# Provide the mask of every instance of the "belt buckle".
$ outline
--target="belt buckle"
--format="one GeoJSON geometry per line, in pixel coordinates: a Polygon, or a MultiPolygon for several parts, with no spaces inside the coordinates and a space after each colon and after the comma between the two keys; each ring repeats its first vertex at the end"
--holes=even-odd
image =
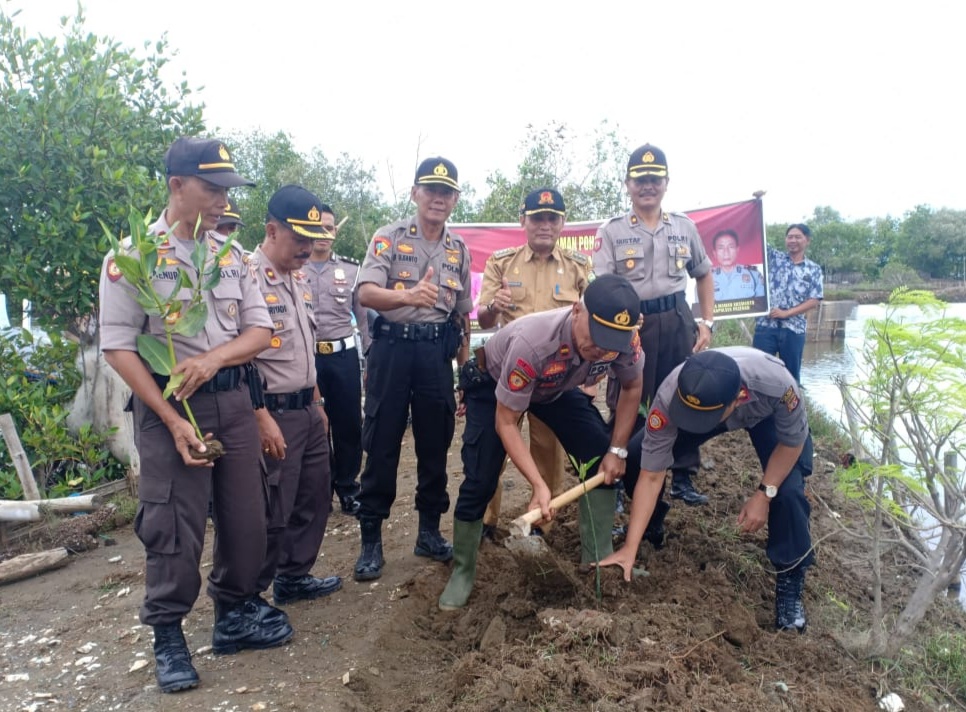
{"type": "Polygon", "coordinates": [[[334,353],[334,348],[332,342],[322,341],[317,344],[319,354],[328,355],[334,353]]]}

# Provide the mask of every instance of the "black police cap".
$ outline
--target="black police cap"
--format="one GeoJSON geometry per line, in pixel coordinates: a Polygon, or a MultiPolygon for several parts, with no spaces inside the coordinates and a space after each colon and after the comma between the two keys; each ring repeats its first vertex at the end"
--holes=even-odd
{"type": "Polygon", "coordinates": [[[455,165],[447,159],[438,156],[425,159],[420,163],[417,169],[414,182],[415,185],[440,184],[459,191],[458,174],[455,165]]]}
{"type": "Polygon", "coordinates": [[[669,406],[668,417],[680,430],[701,434],[709,432],[720,423],[727,407],[737,399],[741,388],[741,375],[737,362],[729,356],[717,350],[706,350],[688,357],[679,372],[676,392],[669,406]]]}
{"type": "Polygon", "coordinates": [[[175,140],[165,154],[165,167],[167,176],[196,176],[212,184],[227,188],[243,186],[256,186],[254,182],[238,174],[229,150],[224,143],[216,139],[206,139],[191,137],[182,137],[175,140]]]}
{"type": "Polygon", "coordinates": [[[268,207],[269,217],[274,219],[284,224],[298,235],[314,239],[326,239],[332,237],[322,223],[322,208],[325,204],[315,195],[303,187],[296,185],[287,185],[278,189],[269,200],[268,207]]]}
{"type": "Polygon", "coordinates": [[[635,347],[633,343],[640,315],[640,299],[636,291],[627,279],[618,275],[604,274],[593,280],[584,292],[583,302],[588,312],[591,339],[596,346],[603,349],[625,353],[632,353],[635,347]]]}
{"type": "Polygon", "coordinates": [[[532,191],[526,196],[521,211],[522,215],[532,215],[544,212],[549,212],[563,216],[566,212],[564,200],[561,194],[554,189],[545,187],[532,191]]]}
{"type": "Polygon", "coordinates": [[[232,225],[237,225],[244,228],[245,224],[241,219],[239,210],[236,202],[229,199],[228,206],[219,220],[216,227],[220,227],[232,225]]]}
{"type": "Polygon", "coordinates": [[[627,170],[627,177],[632,178],[647,176],[666,177],[668,173],[666,156],[662,150],[650,144],[646,144],[633,151],[629,159],[627,170]]]}

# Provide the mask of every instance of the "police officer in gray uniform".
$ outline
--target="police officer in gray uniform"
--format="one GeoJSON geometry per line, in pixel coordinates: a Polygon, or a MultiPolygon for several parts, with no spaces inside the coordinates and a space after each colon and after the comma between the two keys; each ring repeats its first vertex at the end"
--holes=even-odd
{"type": "Polygon", "coordinates": [[[725,347],[693,355],[671,373],[661,385],[647,417],[647,427],[633,436],[627,448],[640,450],[640,472],[628,470],[624,483],[633,496],[631,517],[624,546],[600,565],[620,564],[629,582],[641,538],[662,490],[666,471],[682,449],[694,448],[719,434],[739,429],[747,430],[763,470],[762,480],[739,512],[737,523],[743,533],[751,533],[768,524],[767,555],[776,570],[776,629],[804,631],[807,624],[802,599],[806,568],[814,562],[809,526],[810,506],[804,491],[804,478],[812,473],[812,446],[805,409],[798,384],[779,359],[750,347],[725,347]]]}
{"type": "MultiPolygon", "coordinates": [[[[565,449],[580,462],[591,464],[587,476],[593,476],[599,468],[613,481],[623,475],[628,454],[626,447],[635,423],[642,384],[643,358],[638,334],[639,300],[633,287],[622,277],[604,275],[589,284],[581,301],[575,305],[524,316],[502,327],[461,370],[460,384],[466,398],[466,422],[462,452],[465,479],[461,485],[454,518],[454,568],[439,602],[440,609],[453,610],[464,607],[473,587],[484,512],[496,488],[504,458],[507,454],[534,489],[529,508],[540,508],[545,519],[549,519],[551,494],[518,430],[518,423],[523,412],[531,412],[549,427],[565,449]],[[612,434],[599,411],[577,386],[597,384],[611,368],[622,385],[612,434]]],[[[582,562],[597,561],[613,552],[611,533],[614,509],[614,490],[597,488],[586,493],[581,500],[580,523],[582,562]]]]}
{"type": "MultiPolygon", "coordinates": [[[[617,274],[628,279],[638,292],[643,318],[641,340],[645,355],[643,402],[646,406],[652,401],[657,388],[671,370],[692,353],[703,350],[710,345],[713,327],[714,287],[711,275],[711,264],[695,224],[686,215],[662,211],[662,202],[669,182],[667,161],[664,152],[655,146],[646,144],[633,151],[629,158],[625,186],[633,204],[628,214],[610,219],[599,228],[594,245],[593,262],[595,274],[617,274]],[[695,278],[702,317],[696,324],[685,298],[688,276],[695,278]]],[[[698,469],[699,457],[696,451],[672,469],[672,497],[681,499],[689,504],[705,504],[708,498],[695,490],[690,475],[698,469]]],[[[613,402],[612,386],[608,386],[608,406],[613,402]]]]}
{"type": "Polygon", "coordinates": [[[341,588],[342,582],[338,576],[319,578],[309,574],[318,557],[331,505],[328,437],[321,397],[317,388],[314,357],[315,331],[311,318],[312,294],[301,268],[309,257],[312,242],[323,239],[325,231],[321,221],[321,200],[301,186],[289,185],[281,187],[269,200],[264,241],[252,254],[248,266],[256,277],[276,328],[269,346],[255,361],[265,385],[264,407],[256,410],[269,490],[270,513],[267,554],[258,583],[258,590],[264,590],[273,582],[274,602],[278,605],[328,596],[341,588]]]}
{"type": "Polygon", "coordinates": [[[315,358],[318,386],[325,400],[331,435],[332,484],[343,513],[355,515],[359,510],[357,478],[362,464],[361,428],[362,423],[360,355],[357,350],[352,320],[353,316],[361,333],[363,352],[368,349],[371,339],[366,320],[366,310],[361,306],[355,286],[360,264],[356,260],[336,254],[331,248],[338,231],[332,208],[323,203],[320,208],[324,237],[313,240],[312,253],[304,270],[312,291],[316,329],[315,358]]]}
{"type": "MultiPolygon", "coordinates": [[[[214,652],[229,653],[244,648],[268,648],[289,641],[293,629],[278,615],[265,616],[270,606],[256,593],[256,581],[266,548],[265,497],[259,462],[258,432],[248,387],[243,389],[242,366],[270,345],[273,324],[255,280],[244,266],[242,249],[234,247],[220,262],[220,284],[203,294],[209,312],[205,328],[191,339],[174,333],[175,372],[185,378],[169,399],[162,398],[169,377],[152,373],[138,353],[137,337],[145,333],[164,340],[163,319],[144,314],[136,288],[125,280],[111,253],[105,259],[100,282],[100,340],[105,358],[132,390],[135,435],[142,465],[135,530],[146,550],[145,593],[139,620],[153,627],[157,682],[163,693],[195,687],[199,681],[182,633],[181,621],[193,606],[202,584],[199,569],[210,500],[216,536],[207,593],[215,600],[214,652]],[[211,433],[224,444],[225,453],[212,464],[192,456],[188,449],[205,450],[180,404],[188,399],[202,433],[211,433]]],[[[197,240],[207,241],[213,254],[223,245],[224,237],[213,231],[227,204],[227,188],[254,184],[236,173],[229,150],[218,140],[179,138],[164,155],[169,195],[167,207],[149,230],[168,237],[157,255],[169,267],[155,274],[154,287],[161,294],[170,294],[181,270],[198,280],[191,258],[197,240]],[[200,215],[200,233],[193,234],[200,215]]]]}
{"type": "Polygon", "coordinates": [[[445,562],[452,558],[452,546],[439,534],[440,515],[448,510],[446,461],[455,426],[455,404],[452,359],[465,363],[469,332],[468,313],[472,310],[470,252],[460,237],[448,231],[446,223],[459,197],[456,166],[445,158],[437,157],[424,160],[417,169],[411,197],[417,208],[416,215],[378,229],[371,242],[358,277],[360,303],[380,312],[374,324],[373,342],[368,355],[363,446],[367,456],[361,477],[360,508],[361,551],[353,577],[361,581],[379,578],[383,565],[380,524],[387,518],[396,495],[396,476],[402,441],[410,409],[417,464],[417,486],[415,505],[419,515],[419,527],[414,554],[445,562]]]}

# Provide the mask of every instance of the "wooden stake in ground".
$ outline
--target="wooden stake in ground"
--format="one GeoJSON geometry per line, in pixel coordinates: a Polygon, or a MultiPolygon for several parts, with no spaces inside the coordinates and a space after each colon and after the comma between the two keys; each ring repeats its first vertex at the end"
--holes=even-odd
{"type": "Polygon", "coordinates": [[[0,431],[6,443],[19,477],[26,500],[39,500],[41,496],[32,472],[29,461],[20,441],[13,418],[9,413],[0,415],[0,431]]]}
{"type": "Polygon", "coordinates": [[[64,547],[40,552],[21,555],[0,563],[0,585],[11,583],[46,571],[65,566],[68,562],[68,552],[64,547]]]}

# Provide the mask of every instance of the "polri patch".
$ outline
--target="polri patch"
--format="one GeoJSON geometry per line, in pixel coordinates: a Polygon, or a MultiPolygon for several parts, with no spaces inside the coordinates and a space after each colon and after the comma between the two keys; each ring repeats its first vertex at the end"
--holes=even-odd
{"type": "Polygon", "coordinates": [[[667,417],[662,412],[655,408],[649,413],[647,420],[647,428],[651,431],[659,431],[666,427],[668,422],[667,417]]]}
{"type": "Polygon", "coordinates": [[[122,277],[122,273],[116,264],[114,258],[109,258],[107,265],[107,276],[111,282],[116,282],[122,277]]]}
{"type": "Polygon", "coordinates": [[[389,249],[390,245],[390,241],[387,238],[379,236],[373,240],[373,252],[374,256],[379,256],[389,249]]]}
{"type": "Polygon", "coordinates": [[[518,391],[523,389],[530,383],[531,379],[524,372],[516,368],[509,373],[507,380],[509,389],[512,391],[518,391]]]}

